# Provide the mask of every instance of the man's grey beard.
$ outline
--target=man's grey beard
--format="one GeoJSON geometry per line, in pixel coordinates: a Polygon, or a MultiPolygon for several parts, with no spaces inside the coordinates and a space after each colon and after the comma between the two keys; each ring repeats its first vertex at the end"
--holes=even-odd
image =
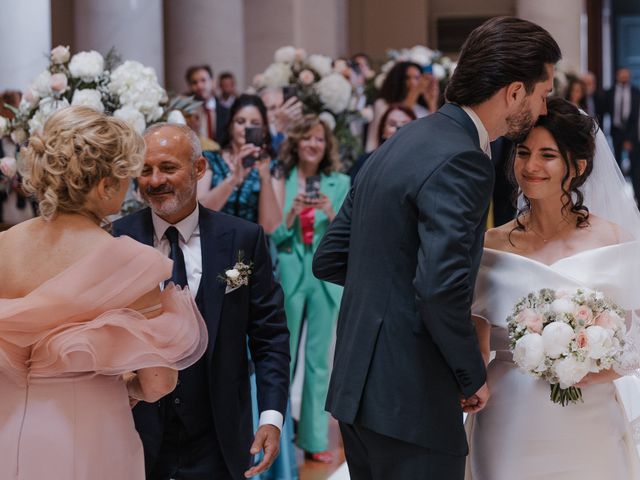
{"type": "Polygon", "coordinates": [[[187,188],[180,191],[174,189],[174,197],[168,199],[161,203],[156,201],[151,197],[147,196],[146,192],[142,192],[143,199],[149,204],[154,213],[161,217],[170,216],[180,211],[185,205],[191,201],[197,190],[197,182],[194,176],[193,181],[187,190],[187,188]]]}

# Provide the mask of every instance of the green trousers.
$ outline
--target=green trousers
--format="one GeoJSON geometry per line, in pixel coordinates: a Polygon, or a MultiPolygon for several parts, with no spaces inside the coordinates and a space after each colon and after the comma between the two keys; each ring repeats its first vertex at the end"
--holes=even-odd
{"type": "MultiPolygon", "coordinates": [[[[338,311],[338,307],[325,291],[321,281],[313,276],[311,268],[313,251],[305,248],[303,281],[294,292],[285,297],[285,307],[290,335],[292,361],[291,366],[292,379],[296,368],[298,350],[303,321],[307,322],[304,365],[304,377],[300,418],[298,426],[297,441],[298,446],[305,451],[313,453],[328,450],[328,427],[329,415],[325,410],[325,405],[329,380],[329,351],[333,336],[334,327],[338,311]]],[[[287,274],[283,270],[282,275],[287,274]]]]}

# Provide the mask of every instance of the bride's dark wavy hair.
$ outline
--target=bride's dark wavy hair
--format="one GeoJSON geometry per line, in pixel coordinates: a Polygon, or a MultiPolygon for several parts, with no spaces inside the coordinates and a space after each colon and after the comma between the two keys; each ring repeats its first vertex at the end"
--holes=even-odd
{"type": "MultiPolygon", "coordinates": [[[[579,188],[583,185],[593,170],[593,162],[595,151],[595,136],[598,128],[597,124],[591,117],[580,112],[576,106],[564,99],[555,97],[547,100],[547,115],[540,116],[534,127],[541,127],[547,130],[553,137],[566,167],[566,171],[562,181],[562,189],[563,213],[568,211],[577,215],[576,226],[582,228],[589,225],[589,208],[583,204],[584,197],[579,188]],[[586,166],[583,172],[579,174],[578,160],[586,160],[586,166]],[[568,190],[564,186],[574,171],[576,175],[569,181],[568,190]]],[[[517,151],[517,145],[508,163],[508,172],[510,180],[516,188],[516,197],[513,202],[517,205],[517,199],[521,194],[524,199],[524,206],[518,210],[516,217],[516,226],[513,231],[524,231],[525,227],[520,220],[521,216],[529,212],[531,208],[530,200],[522,193],[515,179],[514,164],[517,151]]]]}

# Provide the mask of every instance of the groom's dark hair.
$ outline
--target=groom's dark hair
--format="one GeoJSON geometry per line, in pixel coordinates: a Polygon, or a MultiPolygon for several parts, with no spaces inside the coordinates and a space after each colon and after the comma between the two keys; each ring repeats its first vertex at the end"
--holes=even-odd
{"type": "Polygon", "coordinates": [[[470,106],[479,104],[487,100],[503,87],[517,81],[524,83],[527,94],[532,92],[535,84],[547,79],[546,64],[555,64],[561,59],[561,51],[556,42],[546,30],[531,22],[513,17],[495,17],[473,30],[463,45],[457,66],[446,88],[445,95],[447,101],[459,105],[470,106]]]}

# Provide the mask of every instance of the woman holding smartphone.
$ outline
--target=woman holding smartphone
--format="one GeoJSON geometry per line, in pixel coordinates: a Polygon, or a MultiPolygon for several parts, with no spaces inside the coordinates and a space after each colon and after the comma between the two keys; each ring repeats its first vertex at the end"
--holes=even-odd
{"type": "Polygon", "coordinates": [[[311,460],[328,463],[332,462],[332,454],[328,450],[328,415],[324,408],[329,378],[329,351],[342,292],[341,287],[318,280],[313,275],[311,266],[314,253],[330,223],[334,218],[348,192],[350,185],[349,177],[338,172],[340,164],[337,152],[337,143],[329,127],[314,115],[307,115],[292,127],[282,149],[282,156],[286,177],[284,221],[272,234],[272,239],[277,246],[282,285],[285,295],[285,307],[290,334],[292,378],[296,367],[297,354],[302,326],[305,319],[307,323],[301,415],[298,430],[297,443],[305,452],[305,457],[311,460]]]}
{"type": "Polygon", "coordinates": [[[198,198],[202,205],[213,210],[220,211],[260,224],[268,235],[272,233],[282,221],[282,205],[284,194],[284,181],[281,174],[280,164],[275,157],[271,147],[271,137],[268,126],[266,108],[259,96],[243,94],[232,105],[230,113],[230,122],[221,144],[222,148],[221,152],[203,151],[208,163],[208,171],[198,184],[198,198]]]}

